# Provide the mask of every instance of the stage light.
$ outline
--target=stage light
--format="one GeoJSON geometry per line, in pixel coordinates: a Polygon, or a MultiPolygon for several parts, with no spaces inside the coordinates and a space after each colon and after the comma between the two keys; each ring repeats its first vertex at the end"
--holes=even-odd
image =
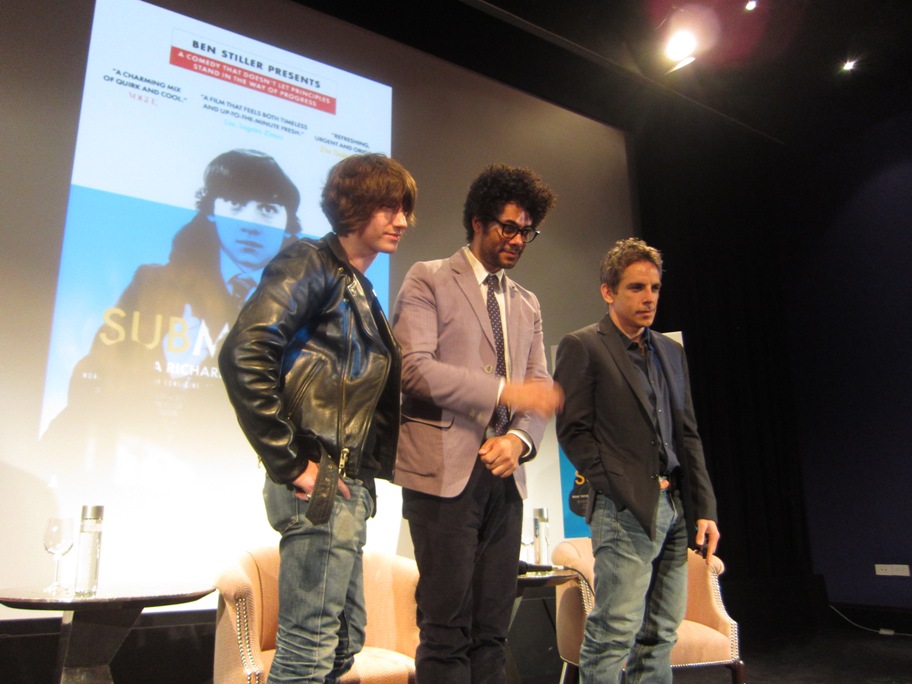
{"type": "Polygon", "coordinates": [[[841,68],[842,72],[849,72],[854,70],[857,65],[857,60],[849,59],[844,62],[841,68]]]}
{"type": "Polygon", "coordinates": [[[666,44],[665,51],[666,56],[671,60],[675,62],[680,62],[692,56],[696,50],[698,45],[696,37],[691,31],[685,30],[678,30],[671,36],[666,44]]]}
{"type": "Polygon", "coordinates": [[[750,0],[746,3],[745,7],[745,11],[752,11],[757,8],[757,4],[758,4],[756,0],[750,0]]]}
{"type": "Polygon", "coordinates": [[[664,37],[664,56],[673,65],[664,73],[671,73],[693,62],[696,57],[713,49],[717,42],[720,30],[719,20],[713,9],[702,4],[690,3],[679,7],[675,7],[658,27],[664,37]]]}

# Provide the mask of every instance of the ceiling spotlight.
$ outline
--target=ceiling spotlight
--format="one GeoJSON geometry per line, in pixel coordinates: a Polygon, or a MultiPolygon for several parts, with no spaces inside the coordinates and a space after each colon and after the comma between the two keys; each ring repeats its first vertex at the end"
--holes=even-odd
{"type": "Polygon", "coordinates": [[[695,36],[692,32],[685,30],[680,30],[673,33],[666,44],[665,51],[666,56],[671,60],[675,62],[680,62],[692,56],[697,47],[697,40],[695,36]]]}
{"type": "Polygon", "coordinates": [[[857,65],[857,60],[849,59],[844,62],[841,68],[842,72],[849,72],[854,70],[857,65]]]}
{"type": "Polygon", "coordinates": [[[745,7],[745,11],[752,11],[756,8],[758,4],[756,0],[750,0],[746,3],[745,7]]]}
{"type": "Polygon", "coordinates": [[[717,42],[720,30],[720,24],[715,11],[704,5],[689,3],[681,6],[675,6],[670,13],[658,26],[664,39],[664,56],[671,67],[666,73],[670,73],[693,62],[696,57],[713,49],[717,42]]]}

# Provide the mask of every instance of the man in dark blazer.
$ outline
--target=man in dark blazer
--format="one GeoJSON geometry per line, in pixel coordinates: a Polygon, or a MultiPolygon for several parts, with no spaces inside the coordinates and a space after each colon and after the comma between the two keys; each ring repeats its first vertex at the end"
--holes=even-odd
{"type": "Polygon", "coordinates": [[[497,165],[486,168],[470,186],[462,218],[469,244],[448,258],[415,264],[407,274],[394,307],[393,331],[402,348],[402,419],[394,483],[403,486],[403,516],[407,519],[420,573],[417,593],[420,639],[415,665],[419,684],[493,684],[504,681],[505,644],[516,587],[525,479],[522,463],[534,457],[548,417],[559,407],[561,396],[547,372],[539,300],[504,273],[515,266],[554,202],[553,192],[530,170],[497,165]]]}
{"type": "Polygon", "coordinates": [[[582,680],[588,684],[617,683],[626,663],[627,684],[672,682],[670,655],[686,607],[687,545],[702,548],[708,563],[719,540],[715,498],[707,472],[692,403],[687,365],[682,346],[650,328],[655,316],[661,283],[662,261],[659,251],[635,238],[619,241],[602,262],[601,291],[609,313],[599,322],[565,336],[558,347],[554,377],[567,393],[564,410],[557,418],[557,438],[566,455],[592,486],[588,511],[595,562],[595,605],[587,620],[580,660],[582,680]]]}

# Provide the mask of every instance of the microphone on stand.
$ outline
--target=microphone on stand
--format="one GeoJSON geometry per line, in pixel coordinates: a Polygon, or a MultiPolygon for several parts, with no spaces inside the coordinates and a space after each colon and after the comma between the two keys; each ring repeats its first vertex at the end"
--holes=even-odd
{"type": "Polygon", "coordinates": [[[520,575],[524,575],[531,572],[546,572],[570,570],[568,567],[559,565],[539,564],[534,564],[521,560],[519,562],[517,574],[520,575]]]}

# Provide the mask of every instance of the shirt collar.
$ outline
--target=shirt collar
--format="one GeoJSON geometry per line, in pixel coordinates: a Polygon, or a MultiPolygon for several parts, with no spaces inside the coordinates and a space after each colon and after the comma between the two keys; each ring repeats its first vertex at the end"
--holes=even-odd
{"type": "MultiPolygon", "coordinates": [[[[491,275],[472,252],[467,245],[463,249],[475,276],[477,283],[481,286],[487,277],[491,275]]],[[[492,274],[498,278],[498,282],[501,289],[503,289],[504,269],[500,269],[492,274]]]]}
{"type": "MultiPolygon", "coordinates": [[[[619,328],[609,316],[608,319],[623,342],[625,349],[629,348],[632,346],[638,346],[636,342],[632,340],[619,328]]],[[[642,342],[642,346],[650,351],[654,351],[652,337],[650,327],[645,327],[641,336],[642,342]]]]}

